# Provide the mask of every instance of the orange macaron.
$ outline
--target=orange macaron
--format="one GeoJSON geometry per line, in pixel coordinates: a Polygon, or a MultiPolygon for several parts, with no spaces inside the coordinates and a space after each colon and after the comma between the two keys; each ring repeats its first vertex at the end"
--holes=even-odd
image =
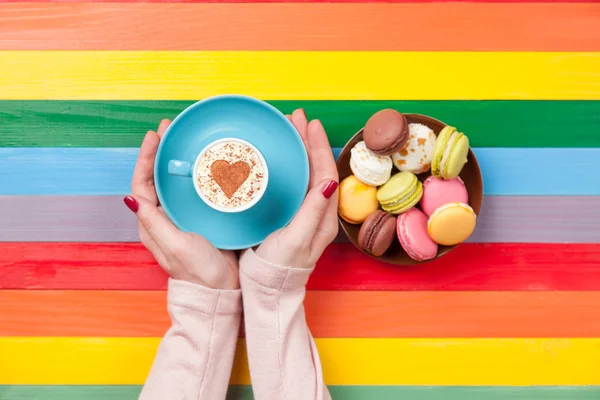
{"type": "Polygon", "coordinates": [[[463,203],[453,202],[441,206],[434,211],[429,218],[427,228],[430,237],[438,244],[448,246],[452,246],[460,243],[469,238],[475,229],[477,216],[472,208],[467,204],[463,203]]]}
{"type": "Polygon", "coordinates": [[[341,182],[339,188],[339,194],[338,213],[340,217],[349,223],[354,224],[362,224],[370,214],[379,208],[379,202],[377,199],[377,187],[367,185],[362,182],[354,175],[350,175],[341,182]]]}

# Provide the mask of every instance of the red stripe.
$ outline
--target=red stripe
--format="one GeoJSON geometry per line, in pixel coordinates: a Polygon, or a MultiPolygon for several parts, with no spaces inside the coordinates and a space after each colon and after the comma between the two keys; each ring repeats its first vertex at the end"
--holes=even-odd
{"type": "MultiPolygon", "coordinates": [[[[448,255],[436,261],[413,267],[403,267],[384,264],[367,257],[347,243],[338,243],[330,246],[321,258],[308,286],[311,290],[431,290],[463,291],[524,290],[600,290],[600,244],[464,244],[448,255]]],[[[139,243],[0,243],[0,289],[80,289],[159,290],[166,288],[166,275],[155,263],[151,256],[139,243]]]]}
{"type": "Polygon", "coordinates": [[[565,0],[259,0],[255,1],[245,0],[0,0],[0,3],[46,3],[50,2],[61,3],[76,3],[81,2],[90,3],[94,2],[111,3],[424,3],[447,2],[462,2],[485,3],[562,3],[566,2],[573,3],[595,3],[600,2],[600,0],[573,0],[569,1],[565,0]]]}

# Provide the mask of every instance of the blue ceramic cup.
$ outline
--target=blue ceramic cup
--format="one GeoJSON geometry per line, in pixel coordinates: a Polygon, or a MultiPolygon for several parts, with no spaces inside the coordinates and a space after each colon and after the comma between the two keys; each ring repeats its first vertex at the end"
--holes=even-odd
{"type": "Polygon", "coordinates": [[[301,137],[289,120],[280,112],[268,103],[247,96],[224,95],[205,99],[190,106],[175,118],[161,140],[155,160],[155,186],[159,201],[168,218],[182,231],[200,234],[219,249],[238,250],[258,245],[271,233],[288,225],[299,209],[306,195],[309,179],[309,165],[307,153],[301,137]],[[239,140],[248,143],[263,157],[265,166],[268,166],[268,184],[259,199],[247,209],[234,212],[223,212],[203,200],[194,182],[194,171],[202,152],[216,142],[223,139],[233,141],[239,140]]]}

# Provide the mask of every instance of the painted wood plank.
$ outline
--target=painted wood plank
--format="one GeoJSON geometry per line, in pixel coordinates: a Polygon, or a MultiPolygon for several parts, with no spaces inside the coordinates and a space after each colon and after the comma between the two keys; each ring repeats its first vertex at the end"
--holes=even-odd
{"type": "MultiPolygon", "coordinates": [[[[443,258],[422,265],[405,268],[377,262],[357,250],[349,243],[337,243],[329,246],[320,259],[308,285],[308,290],[422,291],[600,291],[600,244],[463,244],[443,258]]],[[[0,243],[0,289],[46,289],[153,290],[166,290],[167,276],[155,262],[150,253],[137,243],[110,244],[50,243],[0,243]]]]}
{"type": "Polygon", "coordinates": [[[520,148],[508,149],[486,148],[473,149],[482,171],[485,194],[494,195],[593,195],[600,194],[600,176],[590,171],[600,165],[600,149],[528,149],[520,148]],[[571,172],[577,170],[577,175],[571,172]]]}
{"type": "Polygon", "coordinates": [[[389,4],[375,3],[353,4],[240,4],[234,7],[224,4],[112,4],[108,3],[42,4],[21,3],[4,5],[0,10],[0,50],[261,50],[364,51],[600,51],[600,4],[559,3],[555,4],[485,4],[479,3],[389,4]]]}
{"type": "Polygon", "coordinates": [[[0,99],[31,100],[191,100],[224,93],[239,93],[272,100],[384,100],[401,98],[408,100],[600,100],[600,52],[324,52],[288,51],[284,52],[230,51],[1,51],[0,56],[0,99]]]}
{"type": "MultiPolygon", "coordinates": [[[[600,385],[600,339],[435,339],[315,339],[323,366],[324,381],[328,385],[500,385],[504,386],[539,385],[600,385]],[[357,365],[369,365],[369,368],[356,368],[357,365]]],[[[0,364],[0,384],[21,385],[44,384],[143,384],[150,368],[161,338],[43,337],[1,337],[0,342],[0,353],[7,362],[0,364]]],[[[240,339],[231,379],[231,384],[248,385],[250,380],[244,340],[240,339]]]]}
{"type": "MultiPolygon", "coordinates": [[[[304,304],[309,328],[315,338],[501,338],[508,337],[531,338],[559,338],[600,337],[600,320],[597,316],[600,305],[600,291],[583,292],[514,292],[462,291],[444,292],[323,291],[308,291],[304,304]]],[[[0,307],[3,311],[0,320],[0,336],[69,336],[120,337],[155,337],[164,335],[171,323],[166,311],[166,293],[162,291],[96,291],[78,290],[62,291],[2,290],[0,294],[0,307]]]]}
{"type": "MultiPolygon", "coordinates": [[[[326,101],[268,101],[284,113],[291,113],[294,109],[303,108],[309,117],[320,119],[327,131],[332,147],[343,147],[355,132],[361,129],[370,116],[377,111],[386,108],[429,115],[456,126],[467,134],[473,147],[546,147],[561,148],[600,147],[600,135],[589,134],[600,131],[600,101],[326,101]]],[[[0,100],[0,119],[5,122],[0,140],[0,147],[138,147],[148,129],[155,129],[159,121],[166,117],[172,119],[193,102],[187,101],[22,101],[0,100]]]]}
{"type": "MultiPolygon", "coordinates": [[[[453,2],[497,3],[561,3],[566,0],[371,0],[367,1],[363,0],[258,0],[254,3],[348,3],[362,3],[366,2],[383,3],[418,3],[453,2]]],[[[226,3],[248,3],[248,0],[124,0],[85,0],[85,2],[104,2],[112,3],[116,2],[133,3],[226,3]]],[[[32,3],[73,3],[84,2],[83,0],[1,0],[0,3],[17,3],[21,2],[32,3]]],[[[572,3],[595,3],[599,0],[573,0],[572,3]]]]}
{"type": "MultiPolygon", "coordinates": [[[[0,148],[0,195],[123,195],[129,193],[132,174],[139,150],[135,148],[0,148]]],[[[483,175],[484,195],[549,196],[557,195],[572,196],[600,196],[600,175],[596,173],[600,165],[600,148],[589,149],[517,148],[473,148],[483,175]]],[[[334,155],[339,154],[340,148],[333,148],[334,155]]]]}
{"type": "MultiPolygon", "coordinates": [[[[396,400],[400,399],[409,400],[479,400],[483,398],[490,400],[596,400],[600,397],[600,387],[596,386],[535,386],[531,387],[473,386],[454,387],[448,386],[329,386],[328,388],[333,398],[347,400],[396,400]]],[[[137,400],[141,390],[141,385],[96,386],[92,385],[72,385],[68,386],[50,385],[21,386],[17,385],[0,385],[0,398],[14,400],[31,400],[35,399],[54,400],[137,400]]],[[[226,400],[253,400],[252,389],[248,386],[231,386],[226,400]]]]}
{"type": "MultiPolygon", "coordinates": [[[[0,241],[11,242],[133,242],[139,241],[136,220],[129,210],[123,205],[122,196],[0,196],[0,241]]],[[[477,228],[468,241],[472,243],[483,242],[573,243],[600,243],[600,233],[596,221],[600,220],[600,196],[485,196],[484,206],[479,216],[477,228]]],[[[340,235],[340,241],[346,241],[344,237],[340,235]]]]}

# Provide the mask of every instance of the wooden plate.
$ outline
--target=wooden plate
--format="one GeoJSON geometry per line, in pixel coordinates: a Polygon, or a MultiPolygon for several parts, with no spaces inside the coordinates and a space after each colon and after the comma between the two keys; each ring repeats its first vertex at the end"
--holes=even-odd
{"type": "MultiPolygon", "coordinates": [[[[460,178],[464,181],[469,195],[469,204],[478,216],[481,209],[483,198],[483,185],[481,172],[476,157],[470,148],[468,156],[468,160],[460,174],[460,178]]],[[[356,225],[348,223],[338,216],[341,226],[343,232],[354,245],[366,254],[371,257],[387,263],[398,265],[412,265],[420,263],[410,258],[402,248],[397,239],[393,243],[386,253],[379,257],[375,257],[365,252],[358,245],[358,235],[361,225],[356,225]]],[[[340,181],[351,175],[350,163],[351,149],[359,142],[363,140],[363,129],[354,135],[341,151],[337,161],[337,166],[340,178],[340,181]]],[[[447,124],[430,117],[424,115],[414,114],[404,114],[409,123],[419,123],[427,126],[433,130],[437,135],[447,124]]],[[[441,257],[453,250],[456,246],[439,246],[438,253],[436,259],[441,257]]],[[[430,175],[430,171],[418,175],[419,180],[422,182],[430,175]]],[[[398,172],[394,169],[393,173],[398,172]]]]}

